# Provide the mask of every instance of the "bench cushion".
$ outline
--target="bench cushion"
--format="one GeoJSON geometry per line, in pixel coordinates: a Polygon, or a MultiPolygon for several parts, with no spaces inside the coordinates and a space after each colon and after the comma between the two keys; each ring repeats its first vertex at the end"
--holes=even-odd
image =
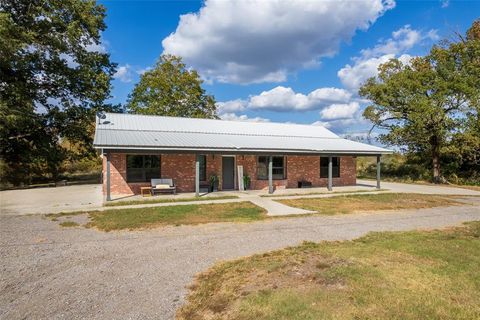
{"type": "Polygon", "coordinates": [[[173,179],[167,178],[162,178],[160,179],[151,179],[151,186],[154,188],[156,188],[157,185],[161,185],[166,184],[171,187],[173,187],[174,186],[173,179]]]}

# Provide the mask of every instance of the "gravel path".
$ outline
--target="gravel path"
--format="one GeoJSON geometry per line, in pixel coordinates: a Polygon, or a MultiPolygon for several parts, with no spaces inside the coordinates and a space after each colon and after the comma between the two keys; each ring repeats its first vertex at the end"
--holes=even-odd
{"type": "MultiPolygon", "coordinates": [[[[0,319],[6,319],[172,319],[176,309],[183,301],[187,285],[196,273],[206,269],[219,260],[230,259],[298,244],[304,240],[315,241],[352,239],[373,231],[407,230],[421,228],[434,228],[460,224],[465,221],[480,220],[480,197],[466,200],[475,204],[469,206],[346,215],[342,216],[320,216],[285,218],[246,224],[221,223],[198,226],[169,227],[137,232],[113,232],[107,233],[81,228],[61,228],[58,224],[40,216],[0,216],[0,319]]],[[[86,220],[81,215],[76,220],[86,220]]]]}

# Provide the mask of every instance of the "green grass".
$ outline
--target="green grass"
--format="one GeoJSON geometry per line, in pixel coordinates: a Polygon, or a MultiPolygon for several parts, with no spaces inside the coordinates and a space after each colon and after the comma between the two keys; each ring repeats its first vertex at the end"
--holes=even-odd
{"type": "Polygon", "coordinates": [[[275,200],[289,206],[296,207],[328,215],[339,214],[346,214],[361,211],[392,210],[403,209],[426,208],[445,206],[462,205],[464,204],[454,200],[454,196],[433,195],[398,193],[382,193],[378,194],[373,194],[351,195],[317,198],[285,199],[275,200]]]}
{"type": "Polygon", "coordinates": [[[462,227],[431,231],[373,233],[354,241],[310,243],[273,252],[217,264],[212,268],[197,276],[190,289],[186,304],[177,311],[177,319],[271,320],[276,319],[302,320],[311,319],[394,319],[400,320],[421,319],[480,319],[480,222],[474,222],[462,227]]]}
{"type": "Polygon", "coordinates": [[[337,194],[345,194],[356,193],[375,192],[382,191],[386,191],[389,189],[373,189],[371,190],[355,190],[343,191],[339,191],[327,192],[329,191],[321,192],[317,192],[297,193],[286,194],[266,195],[261,195],[259,196],[269,198],[271,197],[273,198],[278,197],[299,196],[312,195],[316,195],[337,194]]]}
{"type": "Polygon", "coordinates": [[[233,199],[237,199],[239,196],[212,196],[210,197],[200,197],[178,198],[154,198],[139,200],[122,201],[110,202],[105,203],[104,206],[110,207],[117,206],[122,206],[142,204],[163,203],[183,202],[196,201],[207,201],[216,200],[233,199]]]}
{"type": "Polygon", "coordinates": [[[79,224],[73,221],[63,221],[65,222],[61,222],[59,225],[63,227],[75,227],[79,226],[79,224]]]}
{"type": "Polygon", "coordinates": [[[214,204],[182,205],[158,207],[127,209],[116,209],[92,212],[89,215],[91,220],[88,225],[106,231],[126,229],[138,229],[169,225],[196,224],[215,222],[247,222],[265,219],[266,217],[265,211],[249,202],[234,202],[236,203],[214,204]]]}

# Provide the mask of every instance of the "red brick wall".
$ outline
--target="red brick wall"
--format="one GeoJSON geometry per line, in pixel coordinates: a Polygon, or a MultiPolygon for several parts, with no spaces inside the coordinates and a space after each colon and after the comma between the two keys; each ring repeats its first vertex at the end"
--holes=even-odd
{"type": "MultiPolygon", "coordinates": [[[[296,188],[299,180],[305,180],[310,181],[314,187],[322,187],[327,185],[327,178],[320,178],[320,156],[286,156],[286,169],[287,179],[281,180],[273,180],[273,183],[276,188],[296,188]]],[[[193,192],[195,189],[195,155],[191,154],[163,154],[161,157],[161,174],[162,178],[173,178],[177,186],[178,192],[193,192]]],[[[149,186],[150,182],[142,183],[126,183],[126,154],[111,154],[111,194],[140,194],[140,186],[149,186]]],[[[257,156],[251,155],[237,155],[235,165],[243,165],[244,174],[249,175],[251,179],[251,189],[268,189],[268,180],[257,180],[256,166],[257,160],[257,156]]],[[[333,186],[355,185],[356,181],[356,161],[354,157],[341,157],[340,166],[340,178],[333,178],[333,186]]],[[[222,155],[206,155],[207,163],[207,181],[212,174],[217,174],[220,181],[219,189],[221,190],[222,162],[222,155]]],[[[104,193],[106,185],[106,160],[105,156],[103,161],[104,181],[104,193]]],[[[238,187],[237,179],[235,179],[235,186],[238,187]]]]}
{"type": "MultiPolygon", "coordinates": [[[[312,182],[312,186],[319,187],[327,186],[328,182],[328,178],[320,178],[320,156],[287,156],[287,188],[294,188],[298,187],[298,181],[304,180],[312,182]]],[[[333,186],[339,186],[356,185],[356,159],[353,157],[340,157],[340,178],[333,178],[333,186]]]]}

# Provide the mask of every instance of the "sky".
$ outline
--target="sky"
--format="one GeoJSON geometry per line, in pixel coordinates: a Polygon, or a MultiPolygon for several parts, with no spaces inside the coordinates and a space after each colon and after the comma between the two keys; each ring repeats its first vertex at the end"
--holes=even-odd
{"type": "Polygon", "coordinates": [[[322,1],[318,0],[271,0],[255,1],[251,0],[161,1],[144,1],[102,0],[107,12],[106,22],[107,28],[102,35],[102,49],[110,53],[112,61],[118,64],[114,78],[111,102],[124,104],[141,74],[153,66],[161,54],[167,53],[181,56],[188,67],[196,69],[204,80],[203,88],[216,99],[219,117],[232,120],[284,122],[323,125],[339,135],[363,138],[372,125],[362,117],[362,112],[369,102],[358,96],[358,89],[364,80],[376,75],[378,65],[395,57],[406,63],[413,57],[427,54],[432,45],[445,38],[451,39],[456,32],[464,33],[475,19],[480,18],[480,1],[409,1],[379,0],[322,1]]]}

